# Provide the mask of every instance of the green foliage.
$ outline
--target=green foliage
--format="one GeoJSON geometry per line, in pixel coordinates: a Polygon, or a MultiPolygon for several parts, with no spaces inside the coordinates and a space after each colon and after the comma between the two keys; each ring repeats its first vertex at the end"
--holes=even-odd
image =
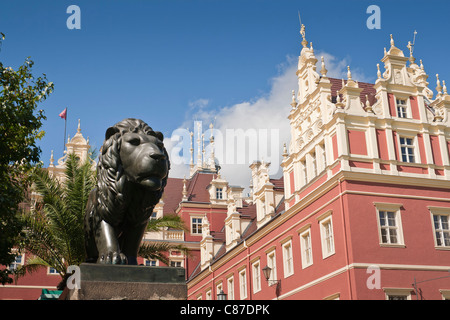
{"type": "Polygon", "coordinates": [[[63,280],[68,276],[66,272],[69,265],[80,265],[85,259],[84,224],[84,214],[90,191],[95,187],[95,173],[89,160],[82,164],[74,154],[68,154],[64,174],[65,178],[61,184],[56,178],[51,176],[47,170],[37,169],[33,172],[34,189],[43,198],[32,209],[29,213],[23,213],[23,220],[24,228],[21,240],[22,248],[31,253],[34,257],[27,260],[25,265],[18,269],[17,275],[20,276],[33,271],[40,267],[53,267],[61,276],[63,280]]]}
{"type": "MultiPolygon", "coordinates": [[[[53,90],[54,86],[52,82],[48,82],[45,75],[35,78],[32,73],[33,61],[28,58],[17,70],[7,67],[0,61],[0,265],[7,265],[14,261],[14,256],[11,252],[21,228],[17,213],[19,205],[24,199],[30,183],[30,171],[39,161],[40,149],[36,143],[45,134],[40,129],[42,125],[42,121],[46,119],[42,109],[37,109],[39,103],[43,102],[53,90]]],[[[0,284],[12,282],[7,270],[0,271],[0,284]]],[[[0,46],[5,38],[4,34],[0,32],[0,46]]]]}

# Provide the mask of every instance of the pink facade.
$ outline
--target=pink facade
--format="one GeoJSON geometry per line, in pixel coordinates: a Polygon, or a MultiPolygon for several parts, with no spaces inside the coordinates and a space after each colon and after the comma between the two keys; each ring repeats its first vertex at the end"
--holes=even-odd
{"type": "Polygon", "coordinates": [[[379,67],[375,84],[359,83],[353,79],[349,66],[347,80],[328,78],[324,60],[319,74],[313,67],[318,62],[303,33],[303,38],[297,73],[299,85],[289,116],[292,136],[289,148],[283,153],[284,191],[284,210],[272,213],[266,220],[258,210],[260,203],[266,201],[264,197],[267,187],[259,184],[257,167],[252,167],[254,180],[253,199],[257,212],[252,232],[242,233],[237,245],[215,252],[214,258],[195,272],[188,281],[189,299],[216,299],[219,292],[223,291],[232,299],[450,299],[450,161],[449,156],[450,124],[447,114],[450,107],[450,97],[437,79],[437,96],[428,87],[428,76],[412,55],[408,58],[396,47],[392,38],[390,48],[381,60],[386,71],[382,75],[379,67]],[[266,280],[263,272],[270,268],[271,272],[266,280]]]}

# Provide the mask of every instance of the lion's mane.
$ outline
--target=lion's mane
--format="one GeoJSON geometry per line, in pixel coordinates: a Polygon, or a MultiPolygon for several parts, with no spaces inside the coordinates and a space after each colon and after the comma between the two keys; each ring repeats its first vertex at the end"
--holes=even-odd
{"type": "MultiPolygon", "coordinates": [[[[122,121],[109,128],[106,133],[106,137],[100,152],[97,168],[97,212],[101,218],[112,225],[119,225],[123,220],[130,194],[126,192],[129,187],[129,181],[123,169],[120,157],[121,139],[122,135],[127,132],[133,132],[141,134],[152,135],[162,140],[163,138],[161,133],[153,131],[153,129],[141,120],[129,118],[122,121]]],[[[145,204],[147,208],[140,208],[144,211],[151,210],[158,203],[162,195],[167,182],[167,175],[162,182],[160,190],[155,191],[147,190],[145,204]]],[[[165,147],[163,150],[170,168],[169,158],[165,147]]]]}

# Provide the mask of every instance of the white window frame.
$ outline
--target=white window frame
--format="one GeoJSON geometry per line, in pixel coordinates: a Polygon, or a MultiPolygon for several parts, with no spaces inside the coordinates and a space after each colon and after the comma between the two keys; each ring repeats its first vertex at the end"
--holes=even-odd
{"type": "Polygon", "coordinates": [[[205,216],[203,215],[199,216],[191,216],[190,222],[191,226],[190,224],[191,230],[190,228],[191,235],[202,235],[202,228],[203,220],[205,216]],[[196,227],[196,232],[194,232],[194,219],[200,219],[201,222],[199,223],[197,222],[195,223],[196,227]]]}
{"type": "Polygon", "coordinates": [[[216,199],[221,200],[223,200],[223,187],[217,187],[216,190],[216,199]]]}
{"type": "Polygon", "coordinates": [[[330,256],[335,254],[335,246],[332,216],[332,211],[329,211],[320,217],[319,216],[320,230],[321,241],[322,251],[322,258],[324,259],[330,256]]]}
{"type": "Polygon", "coordinates": [[[152,267],[159,266],[159,260],[155,259],[145,259],[144,257],[144,265],[150,267],[152,267]],[[150,265],[153,263],[154,263],[154,265],[150,265]],[[146,264],[149,263],[148,265],[146,264]]]}
{"type": "Polygon", "coordinates": [[[223,284],[221,280],[216,286],[216,298],[218,294],[220,294],[221,291],[223,291],[223,284]]]}
{"type": "Polygon", "coordinates": [[[311,229],[309,226],[308,228],[301,232],[299,236],[300,238],[301,257],[302,265],[302,269],[304,269],[312,265],[313,263],[312,241],[311,240],[311,229]]]}
{"type": "Polygon", "coordinates": [[[258,260],[252,263],[252,275],[253,289],[253,293],[257,293],[257,292],[261,291],[261,268],[260,261],[258,258],[258,260]]]}
{"type": "Polygon", "coordinates": [[[284,278],[286,278],[293,275],[294,273],[293,253],[292,244],[292,240],[290,239],[286,241],[283,241],[282,245],[283,265],[284,278]]]}
{"type": "Polygon", "coordinates": [[[385,294],[385,298],[386,300],[390,300],[390,297],[398,296],[402,296],[406,298],[405,300],[411,300],[411,297],[413,289],[411,288],[383,288],[385,294]]]}
{"type": "Polygon", "coordinates": [[[212,300],[212,289],[210,288],[206,291],[205,296],[205,300],[212,300]]]}
{"type": "Polygon", "coordinates": [[[450,250],[450,242],[447,246],[445,242],[446,237],[450,237],[450,208],[442,207],[435,207],[429,206],[428,208],[430,212],[431,216],[431,222],[433,230],[433,234],[435,249],[444,250],[450,250]],[[436,216],[442,217],[442,216],[446,217],[447,221],[447,226],[442,225],[442,219],[439,220],[438,228],[436,228],[436,222],[434,218],[436,216]],[[441,244],[438,243],[437,233],[438,235],[438,232],[441,239],[441,244]]]}
{"type": "Polygon", "coordinates": [[[277,275],[276,256],[276,249],[273,249],[266,254],[267,258],[267,266],[272,269],[271,270],[270,276],[268,280],[269,287],[277,283],[277,275]]]}
{"type": "Polygon", "coordinates": [[[234,275],[231,275],[231,276],[227,278],[227,300],[233,300],[235,299],[234,288],[234,275]]]}
{"type": "Polygon", "coordinates": [[[376,210],[376,216],[378,229],[379,243],[380,246],[389,247],[405,247],[402,224],[401,214],[401,210],[402,204],[392,203],[374,203],[376,210]],[[394,218],[395,226],[389,226],[388,216],[388,212],[394,214],[394,218]],[[396,233],[397,243],[391,243],[390,231],[395,229],[396,233]],[[386,237],[386,242],[383,241],[383,234],[382,230],[386,230],[390,233],[386,237]],[[385,217],[384,225],[381,225],[380,216],[381,211],[385,217]]]}
{"type": "MultiPolygon", "coordinates": [[[[417,135],[404,133],[400,132],[397,132],[398,151],[400,157],[399,161],[404,163],[419,164],[421,163],[421,161],[418,143],[417,135]],[[409,157],[407,157],[406,161],[404,161],[402,147],[407,147],[408,149],[412,149],[412,156],[414,157],[414,161],[410,161],[409,157]],[[409,144],[401,143],[402,139],[411,139],[413,144],[409,144]]],[[[408,151],[408,155],[410,154],[408,151]]]]}
{"type": "MultiPolygon", "coordinates": [[[[19,266],[23,266],[25,261],[25,254],[18,253],[14,260],[11,264],[8,265],[7,269],[11,271],[16,270],[19,266]]],[[[16,249],[12,249],[13,253],[17,253],[18,250],[16,249]]]]}
{"type": "Polygon", "coordinates": [[[301,165],[302,168],[301,173],[303,177],[302,176],[302,181],[303,185],[306,185],[308,182],[309,181],[308,176],[308,170],[306,158],[305,158],[300,161],[301,165]]]}
{"type": "Polygon", "coordinates": [[[408,98],[396,97],[395,96],[396,109],[397,117],[400,118],[407,119],[412,118],[411,110],[409,100],[408,98]],[[399,101],[403,101],[406,103],[402,104],[399,104],[399,101]],[[401,109],[404,109],[400,112],[399,112],[401,107],[401,109]]]}
{"type": "Polygon", "coordinates": [[[240,299],[243,300],[247,298],[247,275],[246,268],[245,268],[239,271],[239,283],[240,295],[240,299]]]}

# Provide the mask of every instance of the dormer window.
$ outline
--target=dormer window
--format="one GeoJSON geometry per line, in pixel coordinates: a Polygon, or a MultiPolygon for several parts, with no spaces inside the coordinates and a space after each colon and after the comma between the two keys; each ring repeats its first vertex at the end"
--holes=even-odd
{"type": "Polygon", "coordinates": [[[216,199],[223,199],[223,188],[216,188],[216,199]]]}
{"type": "Polygon", "coordinates": [[[407,110],[408,108],[406,99],[396,99],[397,113],[398,117],[401,118],[408,118],[408,114],[407,110]]]}

